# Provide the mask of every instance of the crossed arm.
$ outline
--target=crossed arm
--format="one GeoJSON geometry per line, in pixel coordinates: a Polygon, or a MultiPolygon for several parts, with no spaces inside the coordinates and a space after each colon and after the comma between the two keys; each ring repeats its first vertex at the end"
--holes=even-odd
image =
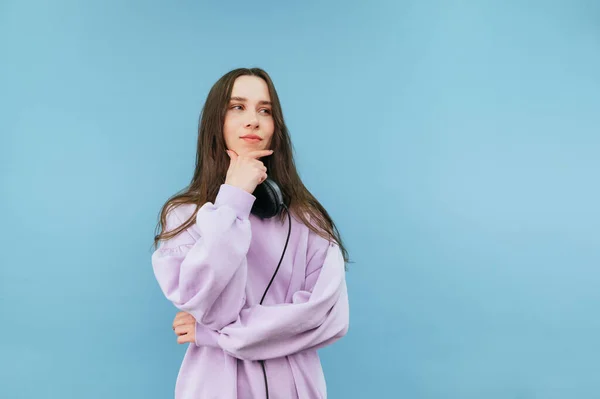
{"type": "MultiPolygon", "coordinates": [[[[234,357],[246,360],[262,360],[285,356],[305,350],[316,349],[331,344],[347,333],[349,322],[349,309],[343,257],[338,247],[315,235],[310,242],[305,285],[304,289],[294,293],[292,303],[268,306],[260,305],[245,307],[244,295],[247,275],[246,254],[251,240],[251,232],[248,218],[253,198],[228,187],[222,188],[214,204],[207,203],[198,212],[196,228],[200,229],[200,238],[196,239],[191,235],[182,234],[166,243],[153,254],[153,265],[156,277],[165,295],[181,311],[176,318],[174,325],[175,333],[184,332],[177,341],[217,347],[234,357]]],[[[173,223],[181,222],[174,214],[169,220],[173,223]]]]}

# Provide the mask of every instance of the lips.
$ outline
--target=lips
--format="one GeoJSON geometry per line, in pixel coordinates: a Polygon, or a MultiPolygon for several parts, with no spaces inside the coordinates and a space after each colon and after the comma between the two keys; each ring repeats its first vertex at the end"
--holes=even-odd
{"type": "Polygon", "coordinates": [[[247,135],[241,136],[242,139],[255,140],[261,140],[263,139],[259,136],[254,134],[251,134],[247,135]]]}

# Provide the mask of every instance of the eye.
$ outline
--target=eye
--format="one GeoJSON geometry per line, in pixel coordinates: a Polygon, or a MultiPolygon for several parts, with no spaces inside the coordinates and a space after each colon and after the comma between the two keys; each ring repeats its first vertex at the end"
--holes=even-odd
{"type": "Polygon", "coordinates": [[[260,110],[260,112],[264,112],[265,114],[269,115],[271,114],[271,110],[266,108],[264,108],[260,110]]]}
{"type": "Polygon", "coordinates": [[[229,108],[231,109],[243,109],[243,106],[241,105],[234,105],[229,108]]]}

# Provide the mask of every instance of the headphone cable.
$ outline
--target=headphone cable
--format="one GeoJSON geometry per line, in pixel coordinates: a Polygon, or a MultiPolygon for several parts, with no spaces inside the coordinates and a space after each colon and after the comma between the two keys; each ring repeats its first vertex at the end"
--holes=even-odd
{"type": "MultiPolygon", "coordinates": [[[[280,267],[287,248],[290,237],[291,231],[291,216],[289,210],[284,202],[282,205],[286,210],[288,217],[288,232],[284,248],[280,259],[276,269],[267,287],[264,292],[260,302],[261,306],[268,291],[273,282],[276,275],[280,267]]],[[[267,377],[265,365],[264,360],[260,360],[262,368],[264,378],[266,393],[266,398],[269,399],[269,393],[267,377]]]]}

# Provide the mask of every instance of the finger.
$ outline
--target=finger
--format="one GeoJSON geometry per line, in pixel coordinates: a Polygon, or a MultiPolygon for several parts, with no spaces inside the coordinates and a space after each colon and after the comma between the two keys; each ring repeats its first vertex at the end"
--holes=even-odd
{"type": "Polygon", "coordinates": [[[174,318],[172,325],[173,330],[174,329],[178,322],[181,318],[180,312],[179,314],[178,312],[174,318]]]}
{"type": "Polygon", "coordinates": [[[188,312],[180,311],[176,313],[175,318],[181,317],[187,313],[188,312]]]}
{"type": "Polygon", "coordinates": [[[177,313],[176,314],[175,318],[177,319],[178,318],[184,317],[188,315],[190,315],[190,313],[183,311],[181,311],[177,313]]]}
{"type": "Polygon", "coordinates": [[[266,167],[262,161],[252,158],[248,158],[248,161],[250,165],[255,167],[260,170],[263,170],[263,168],[266,172],[266,167]]]}
{"type": "Polygon", "coordinates": [[[184,335],[177,337],[177,343],[180,344],[189,343],[193,343],[194,341],[194,336],[191,334],[188,334],[184,335]]]}
{"type": "Polygon", "coordinates": [[[252,160],[253,161],[252,166],[256,168],[259,171],[263,173],[267,173],[267,169],[265,165],[261,162],[252,160]]]}
{"type": "Polygon", "coordinates": [[[178,335],[177,340],[178,343],[184,343],[188,342],[193,343],[195,342],[195,325],[190,325],[192,326],[187,326],[189,327],[186,332],[180,335],[178,335]]]}
{"type": "Polygon", "coordinates": [[[178,313],[174,319],[174,321],[192,319],[194,319],[194,317],[190,314],[186,312],[180,312],[182,313],[178,313]]]}
{"type": "Polygon", "coordinates": [[[174,322],[172,327],[174,328],[178,326],[195,323],[195,319],[194,318],[190,316],[191,317],[182,318],[175,321],[174,322]]]}
{"type": "Polygon", "coordinates": [[[182,319],[183,315],[182,315],[178,313],[174,318],[173,323],[174,323],[182,319]]]}
{"type": "Polygon", "coordinates": [[[173,326],[181,324],[181,321],[183,321],[191,319],[195,320],[189,313],[185,312],[179,312],[175,317],[173,322],[173,326]]]}
{"type": "Polygon", "coordinates": [[[244,155],[256,159],[258,159],[265,156],[271,155],[273,152],[273,150],[258,150],[256,151],[252,151],[244,155]]]}
{"type": "Polygon", "coordinates": [[[175,329],[175,334],[179,336],[182,335],[189,333],[193,327],[192,325],[186,324],[187,325],[177,326],[175,329]]]}
{"type": "Polygon", "coordinates": [[[193,325],[185,324],[187,325],[177,327],[175,330],[175,335],[180,336],[187,334],[188,334],[196,329],[194,327],[193,325]]]}

